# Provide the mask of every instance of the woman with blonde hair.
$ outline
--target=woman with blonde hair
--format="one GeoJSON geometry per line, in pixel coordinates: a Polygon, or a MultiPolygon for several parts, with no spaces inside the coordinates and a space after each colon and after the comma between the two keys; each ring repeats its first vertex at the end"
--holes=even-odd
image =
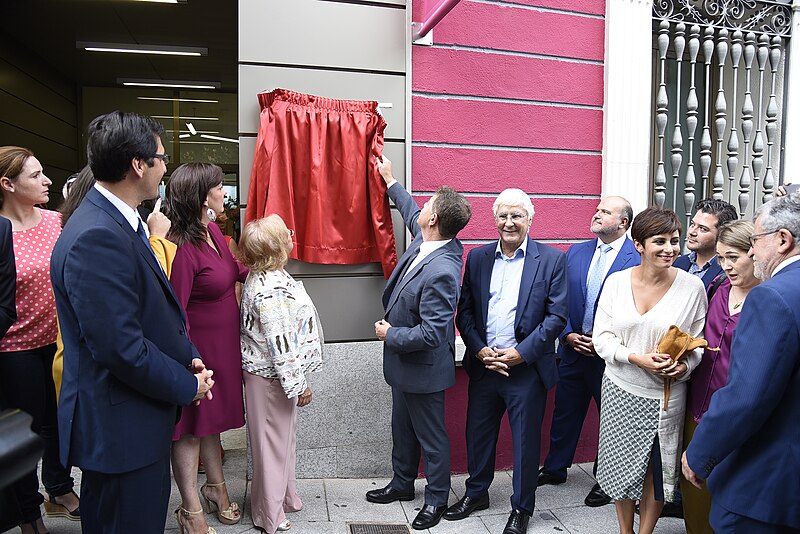
{"type": "MultiPolygon", "coordinates": [[[[60,214],[37,206],[48,202],[51,180],[45,175],[42,165],[29,149],[13,146],[0,147],[0,215],[11,221],[16,268],[16,319],[0,343],[0,408],[19,408],[33,416],[32,429],[42,437],[45,446],[42,462],[42,481],[46,491],[45,508],[48,515],[80,521],[79,499],[74,492],[70,470],[61,465],[59,458],[59,440],[56,416],[56,400],[52,369],[57,333],[56,305],[50,278],[50,260],[53,248],[61,232],[60,214]]],[[[46,533],[40,509],[43,499],[39,491],[39,481],[35,469],[15,483],[13,489],[23,522],[20,526],[23,533],[46,533]]]]}
{"type": "MultiPolygon", "coordinates": [[[[754,224],[748,221],[733,221],[719,228],[716,247],[717,260],[724,273],[709,286],[709,306],[704,332],[704,336],[710,347],[719,347],[718,351],[705,349],[700,363],[692,374],[689,384],[688,407],[685,420],[684,439],[684,450],[687,448],[703,415],[708,409],[713,394],[727,383],[732,341],[742,308],[749,292],[761,282],[755,275],[753,259],[748,256],[750,237],[754,232],[754,224]]],[[[711,496],[707,488],[699,489],[682,478],[681,487],[683,496],[684,520],[688,534],[713,534],[710,523],[711,496]]]]}
{"type": "Polygon", "coordinates": [[[323,337],[317,311],[302,283],[293,279],[285,270],[293,244],[293,233],[277,214],[249,223],[244,230],[240,244],[240,258],[251,270],[243,289],[241,311],[241,341],[248,420],[248,429],[253,461],[253,470],[251,506],[254,526],[270,534],[292,528],[284,513],[301,510],[302,503],[297,493],[295,478],[297,408],[308,405],[313,397],[306,375],[318,369],[322,362],[323,337]]]}

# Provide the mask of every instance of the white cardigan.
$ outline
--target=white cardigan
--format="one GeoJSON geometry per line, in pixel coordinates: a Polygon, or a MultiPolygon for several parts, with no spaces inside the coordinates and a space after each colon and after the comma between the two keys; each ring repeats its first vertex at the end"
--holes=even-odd
{"type": "MultiPolygon", "coordinates": [[[[633,269],[627,269],[610,275],[606,281],[599,300],[593,331],[593,343],[598,355],[606,361],[606,374],[611,381],[626,392],[642,397],[659,399],[663,398],[664,380],[648,372],[629,361],[629,355],[654,352],[659,342],[670,326],[674,324],[694,337],[702,337],[707,310],[705,289],[701,279],[677,268],[677,275],[672,285],[658,303],[644,315],[640,315],[634,302],[631,279],[633,269]]],[[[688,367],[688,371],[678,379],[678,383],[685,382],[702,357],[702,348],[692,352],[684,361],[688,367]]]]}

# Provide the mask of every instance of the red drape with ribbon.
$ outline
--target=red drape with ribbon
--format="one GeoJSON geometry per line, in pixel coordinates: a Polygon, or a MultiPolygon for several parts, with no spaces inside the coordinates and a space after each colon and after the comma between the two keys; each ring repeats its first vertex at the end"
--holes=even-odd
{"type": "Polygon", "coordinates": [[[261,108],[259,129],[246,210],[246,222],[274,213],[278,213],[295,233],[295,244],[291,257],[305,262],[328,264],[350,264],[380,262],[387,279],[398,262],[391,216],[384,182],[376,169],[376,159],[382,155],[386,123],[377,110],[377,102],[339,100],[298,93],[282,89],[257,94],[261,108]]]}

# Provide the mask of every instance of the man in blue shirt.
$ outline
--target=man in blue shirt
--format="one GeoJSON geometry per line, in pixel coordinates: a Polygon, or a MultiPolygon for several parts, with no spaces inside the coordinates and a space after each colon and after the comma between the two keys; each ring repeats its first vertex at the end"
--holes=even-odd
{"type": "Polygon", "coordinates": [[[677,258],[673,266],[700,277],[703,281],[707,289],[711,283],[722,271],[717,261],[716,254],[716,242],[718,230],[722,225],[738,219],[738,215],[735,208],[730,204],[722,200],[712,199],[705,199],[698,202],[695,207],[696,212],[688,229],[686,245],[690,252],[677,258]]]}
{"type": "Polygon", "coordinates": [[[475,249],[468,254],[456,321],[466,347],[463,365],[469,376],[466,434],[469,474],[464,497],[448,509],[444,517],[448,520],[458,520],[489,506],[488,491],[494,474],[496,445],[503,413],[507,412],[512,435],[514,459],[512,511],[502,534],[524,534],[535,505],[535,494],[540,452],[541,426],[544,414],[547,392],[556,382],[555,341],[565,326],[568,312],[566,259],[561,251],[535,241],[528,237],[534,211],[530,198],[520,189],[505,189],[492,205],[499,236],[499,241],[475,249]]]}

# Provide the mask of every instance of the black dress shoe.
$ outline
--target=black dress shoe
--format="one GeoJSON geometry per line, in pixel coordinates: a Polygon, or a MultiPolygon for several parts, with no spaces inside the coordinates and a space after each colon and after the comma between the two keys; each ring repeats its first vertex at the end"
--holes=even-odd
{"type": "Polygon", "coordinates": [[[684,517],[682,505],[681,503],[671,502],[666,502],[659,517],[683,518],[684,517]]]}
{"type": "Polygon", "coordinates": [[[414,494],[413,490],[410,492],[403,492],[388,486],[381,489],[373,490],[366,492],[366,500],[373,503],[386,504],[398,501],[412,501],[414,498],[414,494]]]}
{"type": "Polygon", "coordinates": [[[432,527],[438,524],[447,509],[447,505],[436,506],[425,504],[412,522],[412,527],[416,530],[424,530],[432,527]]]}
{"type": "Polygon", "coordinates": [[[559,485],[565,483],[567,477],[559,478],[541,468],[539,471],[538,478],[537,486],[550,485],[559,485]]]}
{"type": "Polygon", "coordinates": [[[586,506],[593,507],[598,507],[606,505],[611,502],[611,498],[603,491],[599,484],[596,483],[586,497],[584,502],[586,506]]]}
{"type": "Polygon", "coordinates": [[[447,510],[444,515],[444,519],[452,521],[467,518],[473,511],[489,509],[489,498],[488,493],[477,497],[472,497],[466,496],[450,507],[447,510]]]}
{"type": "Polygon", "coordinates": [[[503,531],[503,534],[525,534],[527,531],[530,515],[529,515],[523,511],[514,509],[511,513],[507,523],[503,531]]]}

